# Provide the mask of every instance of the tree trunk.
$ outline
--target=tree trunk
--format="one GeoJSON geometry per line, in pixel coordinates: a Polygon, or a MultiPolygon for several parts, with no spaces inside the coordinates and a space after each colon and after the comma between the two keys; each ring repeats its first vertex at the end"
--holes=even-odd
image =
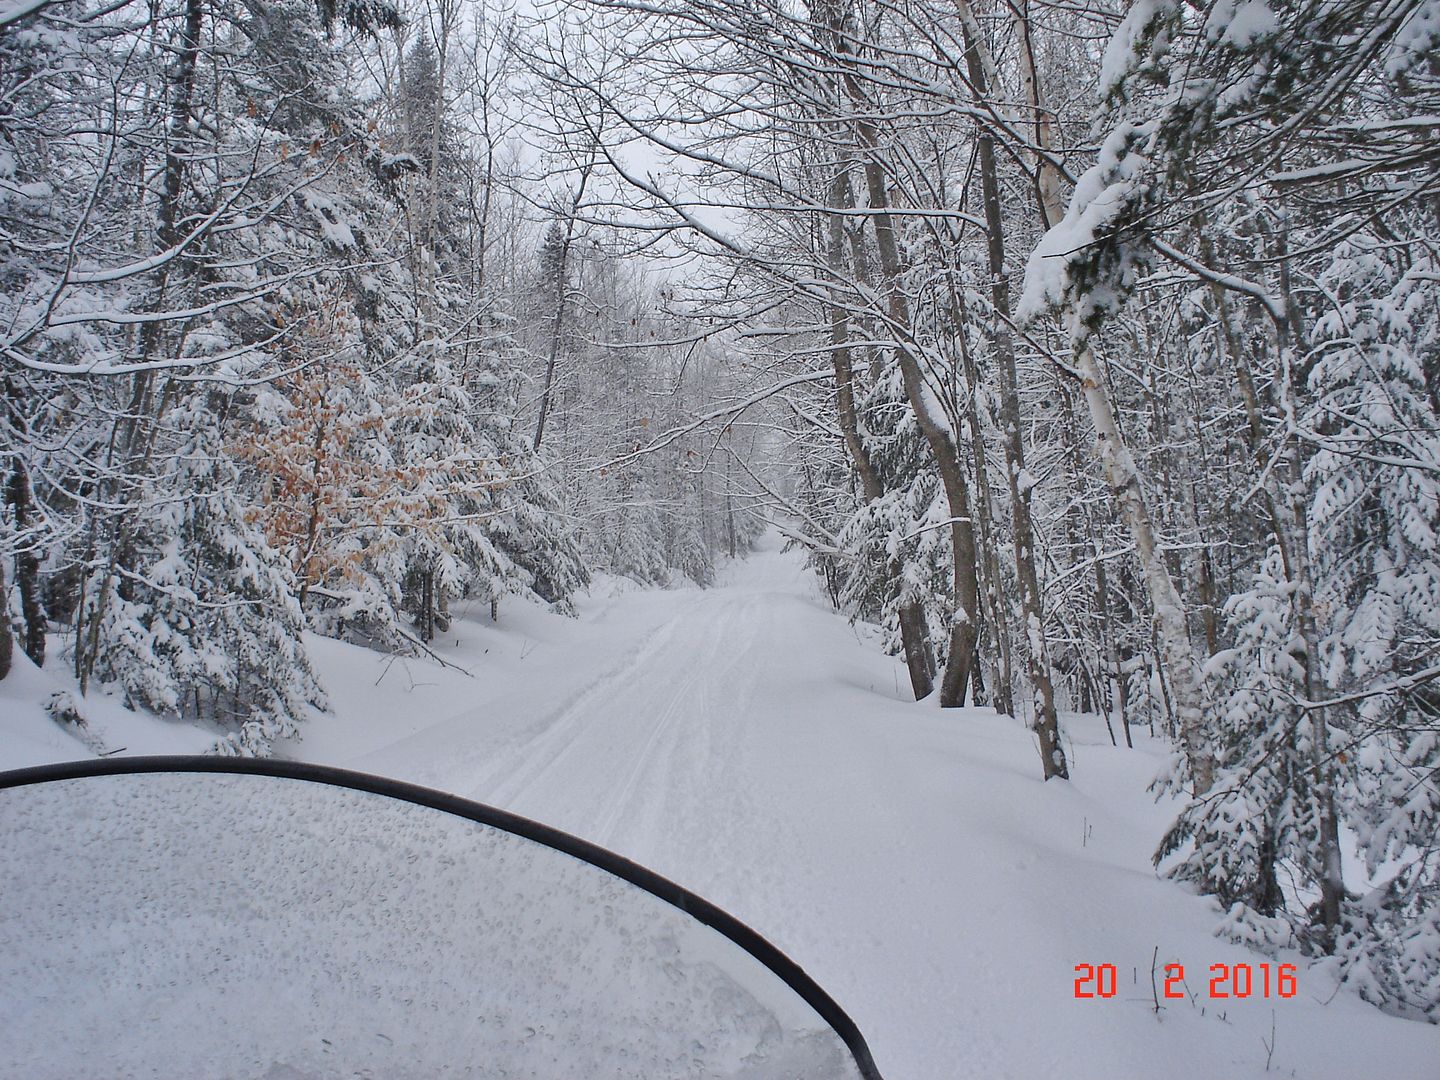
{"type": "Polygon", "coordinates": [[[12,666],[14,642],[10,622],[10,614],[8,604],[8,588],[5,575],[3,559],[0,559],[0,681],[8,676],[12,666]]]}
{"type": "MultiPolygon", "coordinates": [[[[871,502],[884,495],[884,486],[860,434],[853,387],[854,377],[845,310],[837,301],[830,305],[830,351],[835,375],[838,418],[843,440],[860,481],[864,502],[871,502]]],[[[923,604],[902,598],[897,612],[903,650],[915,698],[920,701],[932,692],[935,661],[923,604]]],[[[843,258],[843,218],[837,214],[831,217],[828,260],[831,271],[839,279],[843,258]]],[[[835,180],[835,205],[847,207],[854,204],[848,180],[842,172],[835,180]]],[[[886,572],[898,578],[901,568],[891,565],[886,572]]]]}
{"type": "Polygon", "coordinates": [[[978,633],[978,589],[975,542],[966,479],[957,444],[945,418],[935,414],[932,397],[916,355],[902,338],[909,324],[909,308],[901,282],[903,270],[890,214],[875,126],[862,119],[856,124],[866,155],[863,169],[885,293],[890,334],[895,338],[896,354],[909,404],[932,453],[946,498],[949,514],[955,596],[955,613],[950,633],[947,661],[941,682],[940,706],[955,707],[963,704],[978,633]]]}
{"type": "Polygon", "coordinates": [[[1102,639],[1106,674],[1110,686],[1108,708],[1119,713],[1127,748],[1133,748],[1133,741],[1129,722],[1126,684],[1121,662],[1115,643],[1115,636],[1109,613],[1107,580],[1098,538],[1092,540],[1095,563],[1096,607],[1100,635],[1102,639]]]}
{"type": "MultiPolygon", "coordinates": [[[[1044,778],[1068,778],[1068,767],[1061,742],[1044,625],[1043,599],[1038,580],[1036,538],[1030,507],[1030,493],[1033,485],[1025,466],[1015,356],[1009,328],[1010,307],[1008,274],[1005,265],[1003,222],[993,138],[983,129],[977,143],[987,237],[987,251],[991,285],[991,300],[996,313],[991,336],[1000,379],[1001,423],[1008,485],[1012,506],[1015,558],[1019,583],[1028,674],[1035,696],[1033,727],[1039,741],[1044,778]]],[[[988,89],[977,42],[967,36],[967,64],[976,95],[984,96],[988,89]]]]}
{"type": "MultiPolygon", "coordinates": [[[[1032,38],[1032,29],[1027,0],[1009,0],[1018,55],[1022,96],[1029,108],[1036,150],[1034,180],[1037,203],[1041,211],[1043,227],[1047,229],[1057,224],[1063,216],[1064,206],[1061,191],[1061,173],[1047,158],[1052,146],[1052,128],[1051,115],[1041,102],[1032,38]]],[[[966,24],[967,33],[973,35],[978,45],[978,27],[971,13],[966,24]]],[[[967,0],[961,0],[961,5],[969,14],[967,0]]]]}
{"type": "Polygon", "coordinates": [[[837,90],[854,104],[854,116],[850,119],[861,154],[866,193],[885,300],[886,335],[893,341],[907,400],[932,453],[949,508],[954,590],[954,615],[949,636],[947,661],[941,682],[940,703],[943,708],[963,705],[978,634],[978,588],[975,544],[965,472],[956,441],[946,418],[935,414],[935,401],[916,355],[909,343],[910,312],[902,281],[904,269],[894,231],[876,122],[865,114],[870,107],[860,81],[843,10],[837,5],[817,6],[817,13],[829,32],[834,55],[841,69],[837,90]]]}
{"type": "Polygon", "coordinates": [[[43,666],[45,658],[47,622],[40,596],[39,568],[40,560],[36,552],[35,537],[25,535],[32,525],[33,508],[29,478],[21,458],[17,452],[6,488],[6,500],[11,506],[20,545],[16,555],[16,581],[20,594],[21,614],[25,628],[24,651],[37,666],[43,666]]]}
{"type": "MultiPolygon", "coordinates": [[[[204,0],[185,0],[185,17],[175,57],[175,70],[168,82],[169,99],[166,120],[166,155],[162,175],[162,189],[156,212],[156,252],[167,252],[181,244],[180,207],[189,157],[190,133],[204,14],[204,0]]],[[[133,375],[128,409],[115,423],[107,455],[107,466],[111,469],[102,503],[127,504],[120,490],[143,470],[153,446],[154,424],[157,415],[154,390],[155,372],[148,368],[133,375]]],[[[108,550],[106,574],[91,611],[77,610],[76,669],[82,695],[86,692],[98,653],[99,635],[116,570],[129,568],[134,556],[130,514],[123,510],[111,519],[105,546],[108,550]]],[[[142,360],[153,360],[164,346],[165,322],[156,319],[142,324],[138,345],[142,360]]],[[[156,282],[148,306],[155,313],[163,312],[170,282],[172,260],[156,271],[156,282]]],[[[122,593],[133,587],[128,577],[119,585],[122,593]]]]}
{"type": "MultiPolygon", "coordinates": [[[[325,446],[328,430],[328,402],[322,402],[312,445],[311,480],[313,487],[311,495],[304,545],[296,570],[300,585],[298,599],[301,609],[305,606],[315,569],[314,561],[319,539],[319,530],[323,506],[323,464],[326,457],[325,446]]],[[[328,397],[329,379],[324,383],[328,397]]]]}
{"type": "Polygon", "coordinates": [[[416,623],[418,635],[421,641],[427,644],[433,640],[435,627],[434,614],[434,571],[428,567],[419,571],[419,595],[417,601],[416,623]]]}
{"type": "Polygon", "coordinates": [[[1001,713],[1015,715],[1010,628],[994,535],[994,501],[989,482],[985,437],[976,400],[980,384],[978,367],[964,335],[969,313],[964,298],[952,281],[950,291],[952,309],[951,316],[958,337],[963,377],[966,384],[965,403],[965,422],[970,428],[976,498],[972,504],[980,561],[982,594],[985,604],[985,616],[994,640],[996,662],[992,670],[991,704],[1001,713]]]}
{"type": "MultiPolygon", "coordinates": [[[[21,614],[25,626],[24,651],[37,666],[43,666],[45,658],[47,619],[42,601],[39,576],[40,560],[37,551],[37,537],[27,535],[34,525],[33,495],[29,474],[17,444],[4,496],[12,511],[18,544],[16,555],[16,583],[20,591],[21,614]]],[[[18,445],[22,444],[28,431],[28,422],[22,410],[22,397],[15,381],[7,378],[6,387],[10,424],[18,445]]]]}
{"type": "MultiPolygon", "coordinates": [[[[1186,754],[1199,791],[1207,790],[1213,779],[1213,756],[1203,741],[1204,706],[1199,667],[1187,629],[1183,605],[1165,563],[1132,455],[1119,432],[1110,398],[1093,352],[1084,338],[1084,329],[1072,311],[1070,330],[1072,340],[1080,343],[1075,362],[1096,434],[1097,451],[1107,480],[1135,542],[1171,684],[1171,693],[1186,754]]],[[[1028,35],[1023,35],[1022,64],[1031,70],[1025,80],[1039,151],[1049,153],[1051,134],[1033,73],[1033,58],[1028,55],[1028,35]]],[[[1058,184],[1047,180],[1044,156],[1037,155],[1037,194],[1042,220],[1057,223],[1064,214],[1058,184]]]]}
{"type": "MultiPolygon", "coordinates": [[[[1295,588],[1293,601],[1305,650],[1302,660],[1304,694],[1313,703],[1324,698],[1326,690],[1318,673],[1320,636],[1314,605],[1314,584],[1309,559],[1308,489],[1304,477],[1303,450],[1295,427],[1297,380],[1295,374],[1296,343],[1306,340],[1291,285],[1287,240],[1283,227],[1277,238],[1276,250],[1284,307],[1290,318],[1276,324],[1282,371],[1277,382],[1282,395],[1282,413],[1290,419],[1286,437],[1286,462],[1293,534],[1287,566],[1288,575],[1295,588]]],[[[1310,709],[1311,787],[1317,826],[1315,858],[1321,896],[1318,907],[1321,946],[1326,953],[1334,953],[1345,893],[1335,790],[1336,767],[1330,747],[1328,710],[1322,707],[1310,709]]]]}
{"type": "Polygon", "coordinates": [[[581,171],[578,188],[566,215],[565,230],[558,257],[555,286],[556,292],[554,309],[552,315],[546,365],[532,448],[538,452],[543,440],[547,418],[551,408],[557,362],[561,343],[568,296],[567,278],[570,249],[573,243],[575,217],[582,202],[592,168],[588,165],[581,171]]]}
{"type": "Polygon", "coordinates": [[[1171,697],[1181,739],[1199,792],[1207,791],[1213,780],[1214,756],[1203,740],[1204,702],[1200,666],[1191,643],[1182,602],[1165,562],[1134,460],[1119,431],[1092,349],[1085,343],[1076,354],[1076,365],[1096,434],[1098,455],[1107,481],[1133,539],[1154,615],[1154,623],[1169,679],[1171,697]]]}

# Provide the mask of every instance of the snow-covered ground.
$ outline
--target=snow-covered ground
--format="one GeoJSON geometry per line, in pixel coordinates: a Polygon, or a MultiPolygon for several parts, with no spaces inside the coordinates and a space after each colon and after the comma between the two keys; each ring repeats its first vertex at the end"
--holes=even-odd
{"type": "MultiPolygon", "coordinates": [[[[1162,756],[1157,745],[1117,751],[1100,725],[1073,719],[1066,730],[1075,781],[1041,783],[1031,737],[1021,724],[986,710],[945,711],[905,700],[903,666],[825,605],[799,558],[771,547],[727,568],[721,586],[708,590],[594,590],[574,620],[511,604],[494,626],[480,606],[458,619],[437,650],[470,675],[420,659],[393,659],[321,638],[309,643],[334,707],[281,753],[417,782],[513,810],[600,843],[667,875],[746,920],[807,969],[855,1017],[888,1080],[1127,1077],[1440,1079],[1440,1028],[1383,1016],[1296,956],[1261,957],[1213,938],[1216,906],[1154,876],[1148,859],[1168,815],[1144,791],[1162,756]],[[1209,1000],[1210,964],[1296,962],[1299,992],[1293,999],[1209,1000]],[[1151,986],[1152,960],[1183,963],[1194,999],[1165,1001],[1157,1016],[1151,986]],[[1113,963],[1120,983],[1113,999],[1076,1000],[1074,967],[1113,963]]],[[[28,668],[0,684],[0,766],[85,756],[87,748],[41,716],[35,704],[52,678],[28,668]]],[[[91,741],[132,752],[191,752],[207,739],[195,729],[131,715],[90,701],[91,741]]]]}

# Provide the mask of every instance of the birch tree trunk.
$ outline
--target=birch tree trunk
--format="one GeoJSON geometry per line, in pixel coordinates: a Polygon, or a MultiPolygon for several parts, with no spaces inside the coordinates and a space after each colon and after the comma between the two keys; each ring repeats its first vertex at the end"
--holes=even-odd
{"type": "MultiPolygon", "coordinates": [[[[1119,430],[1112,402],[1095,356],[1077,316],[1070,313],[1071,340],[1080,342],[1074,362],[1096,434],[1096,449],[1104,475],[1134,541],[1170,683],[1171,698],[1185,752],[1199,792],[1209,788],[1213,778],[1213,755],[1203,742],[1204,704],[1201,670],[1186,623],[1183,603],[1167,567],[1134,459],[1119,430]]],[[[1040,97],[1029,40],[1027,6],[1019,0],[1012,0],[1012,13],[1026,28],[1020,35],[1025,103],[1034,119],[1037,203],[1043,220],[1052,224],[1062,219],[1064,211],[1057,178],[1047,160],[1052,150],[1052,132],[1040,97]]]]}
{"type": "MultiPolygon", "coordinates": [[[[1214,755],[1204,742],[1204,701],[1200,664],[1190,639],[1183,603],[1167,567],[1134,459],[1118,428],[1112,404],[1092,348],[1086,342],[1079,349],[1074,360],[1096,435],[1096,449],[1108,485],[1133,539],[1153,613],[1155,627],[1169,679],[1170,693],[1181,739],[1198,792],[1206,791],[1213,781],[1214,755]]],[[[1072,334],[1082,334],[1080,327],[1072,325],[1072,334]]]]}

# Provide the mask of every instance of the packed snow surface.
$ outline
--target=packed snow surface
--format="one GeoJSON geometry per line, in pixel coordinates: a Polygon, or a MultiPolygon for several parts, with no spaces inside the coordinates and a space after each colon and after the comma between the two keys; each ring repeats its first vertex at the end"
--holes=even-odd
{"type": "MultiPolygon", "coordinates": [[[[481,604],[461,616],[436,648],[471,675],[421,659],[394,659],[316,637],[309,643],[334,707],[282,753],[399,778],[514,810],[611,848],[706,896],[758,930],[804,967],[857,1020],[887,1080],[1168,1078],[1440,1079],[1440,1028],[1385,1016],[1337,985],[1329,970],[1293,954],[1265,957],[1213,937],[1221,913],[1214,903],[1157,878],[1148,861],[1171,810],[1145,793],[1164,751],[1141,733],[1135,750],[1113,747],[1099,720],[1066,718],[1066,745],[1074,780],[1043,783],[1033,739],[1022,723],[983,709],[947,710],[906,700],[904,664],[880,652],[869,627],[850,625],[823,601],[800,555],[772,547],[732,566],[713,590],[630,591],[608,584],[580,602],[578,620],[511,604],[492,626],[481,604]],[[1211,964],[1297,963],[1297,996],[1219,1000],[1208,997],[1211,964]],[[1075,998],[1076,964],[1116,965],[1114,998],[1075,998]],[[1155,1002],[1151,958],[1163,994],[1164,964],[1183,963],[1190,997],[1155,1002]]],[[[84,747],[63,735],[55,741],[28,707],[1,698],[0,764],[80,756],[84,747]]],[[[87,701],[93,736],[116,748],[132,742],[125,714],[87,701]]],[[[149,753],[156,720],[134,720],[149,753]]]]}

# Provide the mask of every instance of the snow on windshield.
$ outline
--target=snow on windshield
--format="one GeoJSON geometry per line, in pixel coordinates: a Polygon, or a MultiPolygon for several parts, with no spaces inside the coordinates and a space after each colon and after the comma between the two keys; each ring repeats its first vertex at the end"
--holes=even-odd
{"type": "Polygon", "coordinates": [[[852,1080],[859,1075],[841,1040],[788,986],[747,952],[662,900],[576,858],[504,831],[384,796],[287,779],[256,776],[149,774],[67,780],[0,791],[0,1031],[0,1074],[35,1078],[160,1076],[295,1080],[328,1077],[684,1077],[744,1080],[852,1080]]]}

